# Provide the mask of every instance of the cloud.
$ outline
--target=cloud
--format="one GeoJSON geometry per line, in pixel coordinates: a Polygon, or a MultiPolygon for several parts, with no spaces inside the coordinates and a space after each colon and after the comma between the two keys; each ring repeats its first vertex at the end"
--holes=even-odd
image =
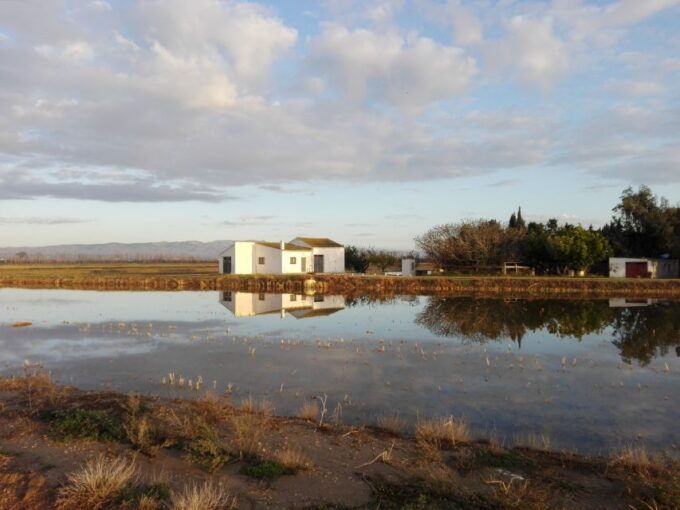
{"type": "Polygon", "coordinates": [[[413,6],[400,0],[329,2],[304,23],[321,23],[300,33],[275,11],[253,2],[206,0],[156,0],[152,2],[74,2],[55,0],[38,9],[26,2],[0,2],[0,17],[7,42],[0,45],[0,200],[51,197],[119,202],[224,201],[239,195],[231,188],[248,184],[272,192],[303,193],[314,181],[391,182],[449,179],[538,166],[610,179],[645,177],[641,168],[668,166],[661,174],[675,182],[678,171],[670,147],[678,143],[678,112],[669,104],[677,58],[631,40],[616,47],[627,29],[677,5],[670,1],[592,3],[578,0],[485,3],[450,0],[435,3],[421,0],[445,25],[430,26],[431,19],[409,19],[413,6]],[[581,72],[577,97],[552,96],[562,79],[581,72]],[[606,84],[618,87],[616,109],[606,84]],[[510,81],[529,85],[528,90],[513,86],[510,81]],[[546,92],[536,99],[535,86],[546,92]]]}
{"type": "Polygon", "coordinates": [[[91,221],[91,220],[77,218],[55,217],[51,217],[47,218],[43,217],[0,217],[0,225],[53,225],[72,224],[87,223],[91,221]]]}
{"type": "Polygon", "coordinates": [[[241,216],[235,220],[227,220],[220,222],[220,225],[227,226],[249,226],[264,225],[271,224],[271,220],[276,218],[273,216],[267,215],[253,216],[249,216],[241,216]]]}
{"type": "Polygon", "coordinates": [[[667,91],[667,87],[663,84],[657,81],[647,80],[613,80],[605,86],[605,90],[608,91],[627,96],[636,96],[657,95],[667,91]]]}
{"type": "Polygon", "coordinates": [[[570,66],[570,58],[568,47],[556,33],[551,18],[536,19],[523,16],[515,16],[507,23],[507,36],[501,39],[486,43],[483,48],[486,66],[494,73],[500,73],[509,72],[518,81],[528,84],[536,85],[544,90],[548,90],[553,87],[557,80],[566,74],[570,66]]]}
{"type": "Polygon", "coordinates": [[[465,92],[477,72],[475,60],[460,48],[441,45],[432,39],[412,33],[404,37],[395,32],[378,32],[362,28],[351,30],[339,25],[327,24],[319,37],[312,42],[312,62],[328,75],[331,81],[352,102],[361,102],[367,99],[386,100],[391,104],[408,109],[418,109],[437,101],[446,100],[465,92]]]}

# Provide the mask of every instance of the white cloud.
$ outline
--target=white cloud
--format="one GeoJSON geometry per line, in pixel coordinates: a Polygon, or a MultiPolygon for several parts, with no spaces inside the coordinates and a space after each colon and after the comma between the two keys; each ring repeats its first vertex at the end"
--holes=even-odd
{"type": "Polygon", "coordinates": [[[487,64],[494,73],[509,72],[518,80],[530,84],[534,84],[546,90],[551,88],[559,78],[566,74],[570,65],[570,59],[567,47],[554,31],[553,23],[550,18],[535,19],[521,16],[514,16],[507,25],[508,34],[506,38],[488,43],[484,46],[485,58],[487,64]]]}
{"type": "Polygon", "coordinates": [[[368,98],[379,101],[386,99],[391,103],[406,109],[419,109],[433,102],[449,99],[466,91],[477,71],[475,61],[461,49],[442,45],[429,38],[413,34],[404,37],[394,32],[382,33],[366,29],[349,30],[341,25],[326,25],[320,37],[312,43],[314,62],[326,72],[348,98],[358,103],[368,98]]]}

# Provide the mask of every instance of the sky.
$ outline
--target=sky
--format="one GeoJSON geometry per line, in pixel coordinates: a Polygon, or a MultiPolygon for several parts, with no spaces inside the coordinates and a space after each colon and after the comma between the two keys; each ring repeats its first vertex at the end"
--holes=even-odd
{"type": "Polygon", "coordinates": [[[219,0],[0,0],[0,246],[38,246],[51,244],[236,239],[289,239],[299,235],[329,237],[344,243],[408,250],[414,248],[413,238],[435,225],[478,217],[506,220],[521,205],[526,220],[558,220],[598,226],[607,222],[624,187],[646,184],[673,203],[680,202],[680,0],[373,0],[309,0],[266,2],[219,0]]]}

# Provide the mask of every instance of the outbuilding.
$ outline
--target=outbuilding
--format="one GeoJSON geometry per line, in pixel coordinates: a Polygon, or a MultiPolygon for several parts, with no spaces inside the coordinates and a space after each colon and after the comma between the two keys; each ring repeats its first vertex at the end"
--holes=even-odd
{"type": "Polygon", "coordinates": [[[680,277],[680,264],[677,259],[661,258],[635,258],[613,257],[609,259],[609,277],[642,278],[652,278],[663,279],[676,278],[680,277]]]}

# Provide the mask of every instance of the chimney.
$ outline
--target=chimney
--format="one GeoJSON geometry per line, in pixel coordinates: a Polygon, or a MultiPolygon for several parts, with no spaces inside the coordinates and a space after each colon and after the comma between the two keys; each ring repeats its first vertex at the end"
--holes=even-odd
{"type": "Polygon", "coordinates": [[[283,251],[285,248],[285,244],[283,240],[281,240],[280,243],[280,249],[283,251]]]}

